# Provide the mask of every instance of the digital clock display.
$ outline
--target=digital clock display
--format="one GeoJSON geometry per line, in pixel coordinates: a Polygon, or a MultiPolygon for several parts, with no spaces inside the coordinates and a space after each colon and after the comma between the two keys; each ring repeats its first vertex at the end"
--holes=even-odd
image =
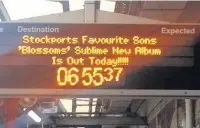
{"type": "Polygon", "coordinates": [[[72,86],[74,86],[78,83],[82,84],[84,86],[89,86],[93,85],[97,87],[102,85],[103,83],[112,81],[116,81],[116,82],[120,80],[121,73],[123,72],[123,68],[107,68],[97,67],[93,68],[89,67],[85,67],[81,68],[83,70],[79,70],[78,68],[73,67],[69,69],[68,69],[64,67],[60,67],[57,71],[57,81],[58,85],[62,86],[66,86],[68,84],[72,86]],[[77,75],[80,74],[81,72],[81,75],[77,75]]]}
{"type": "MultiPolygon", "coordinates": [[[[142,71],[147,68],[153,68],[153,69],[170,67],[177,68],[192,68],[194,65],[194,51],[193,47],[195,43],[194,40],[197,35],[199,35],[200,26],[186,25],[144,25],[96,24],[46,24],[40,23],[36,24],[28,23],[2,23],[0,26],[4,30],[0,32],[0,67],[1,71],[0,76],[0,86],[3,88],[125,88],[128,83],[131,88],[153,88],[147,85],[148,82],[140,82],[148,80],[144,77],[147,74],[152,77],[153,75],[150,71],[146,71],[141,75],[142,71]]],[[[151,81],[153,78],[148,77],[151,81]]],[[[164,70],[169,72],[171,70],[164,70]]]]}

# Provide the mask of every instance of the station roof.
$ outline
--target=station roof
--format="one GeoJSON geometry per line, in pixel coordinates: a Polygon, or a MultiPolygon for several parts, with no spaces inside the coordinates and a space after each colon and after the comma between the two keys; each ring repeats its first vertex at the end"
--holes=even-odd
{"type": "MultiPolygon", "coordinates": [[[[101,10],[106,11],[125,14],[134,16],[143,17],[151,19],[170,22],[189,23],[199,23],[200,21],[200,10],[199,5],[200,7],[200,2],[198,1],[122,1],[106,0],[102,0],[100,1],[96,1],[96,8],[101,10]]],[[[12,21],[13,20],[17,20],[27,18],[40,16],[58,13],[60,13],[64,11],[74,11],[79,10],[84,8],[84,1],[86,0],[67,0],[69,1],[63,0],[36,0],[32,1],[22,0],[15,1],[11,0],[3,0],[3,2],[9,15],[12,21]]]]}

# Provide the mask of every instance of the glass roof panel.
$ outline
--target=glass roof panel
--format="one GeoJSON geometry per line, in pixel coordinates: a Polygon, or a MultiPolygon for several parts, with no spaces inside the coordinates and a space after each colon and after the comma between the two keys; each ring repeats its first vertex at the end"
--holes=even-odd
{"type": "Polygon", "coordinates": [[[72,99],[60,99],[60,101],[63,106],[67,112],[72,112],[72,99]]]}
{"type": "Polygon", "coordinates": [[[84,9],[84,0],[69,0],[69,5],[70,11],[72,11],[84,9]]]}
{"type": "Polygon", "coordinates": [[[63,12],[62,4],[58,2],[49,1],[45,0],[3,0],[3,2],[8,12],[10,17],[11,17],[11,20],[15,20],[27,18],[40,16],[53,14],[55,13],[59,13],[63,12]]]}
{"type": "Polygon", "coordinates": [[[76,104],[79,105],[89,105],[89,101],[78,101],[77,99],[76,104]]]}
{"type": "Polygon", "coordinates": [[[96,106],[92,106],[92,112],[93,114],[96,110],[96,106]]]}
{"type": "Polygon", "coordinates": [[[107,0],[101,0],[100,5],[100,10],[111,12],[114,12],[115,8],[116,1],[115,3],[115,1],[107,0]]]}
{"type": "Polygon", "coordinates": [[[76,108],[76,112],[79,113],[79,112],[81,113],[84,112],[82,113],[86,112],[89,112],[89,106],[77,106],[76,108]]]}

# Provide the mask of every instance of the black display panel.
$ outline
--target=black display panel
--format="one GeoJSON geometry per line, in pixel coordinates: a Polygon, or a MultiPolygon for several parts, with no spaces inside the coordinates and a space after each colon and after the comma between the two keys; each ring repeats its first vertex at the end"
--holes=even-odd
{"type": "Polygon", "coordinates": [[[127,25],[117,24],[54,24],[32,23],[0,23],[0,87],[3,88],[52,89],[127,89],[172,89],[187,90],[200,89],[198,85],[198,46],[200,31],[200,26],[188,25],[155,25],[131,24],[127,25]]]}

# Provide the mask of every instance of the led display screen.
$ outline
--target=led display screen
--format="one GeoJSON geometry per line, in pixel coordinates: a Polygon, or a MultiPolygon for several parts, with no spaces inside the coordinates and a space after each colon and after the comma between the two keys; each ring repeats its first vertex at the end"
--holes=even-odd
{"type": "Polygon", "coordinates": [[[192,89],[189,84],[195,84],[195,77],[198,77],[195,73],[195,56],[194,47],[198,42],[197,38],[200,32],[200,27],[192,25],[157,25],[131,24],[127,25],[117,24],[55,24],[33,23],[1,23],[0,28],[0,88],[44,88],[49,89],[53,88],[76,89],[80,89],[84,88],[93,89],[103,88],[110,89],[181,89],[192,89]]]}

